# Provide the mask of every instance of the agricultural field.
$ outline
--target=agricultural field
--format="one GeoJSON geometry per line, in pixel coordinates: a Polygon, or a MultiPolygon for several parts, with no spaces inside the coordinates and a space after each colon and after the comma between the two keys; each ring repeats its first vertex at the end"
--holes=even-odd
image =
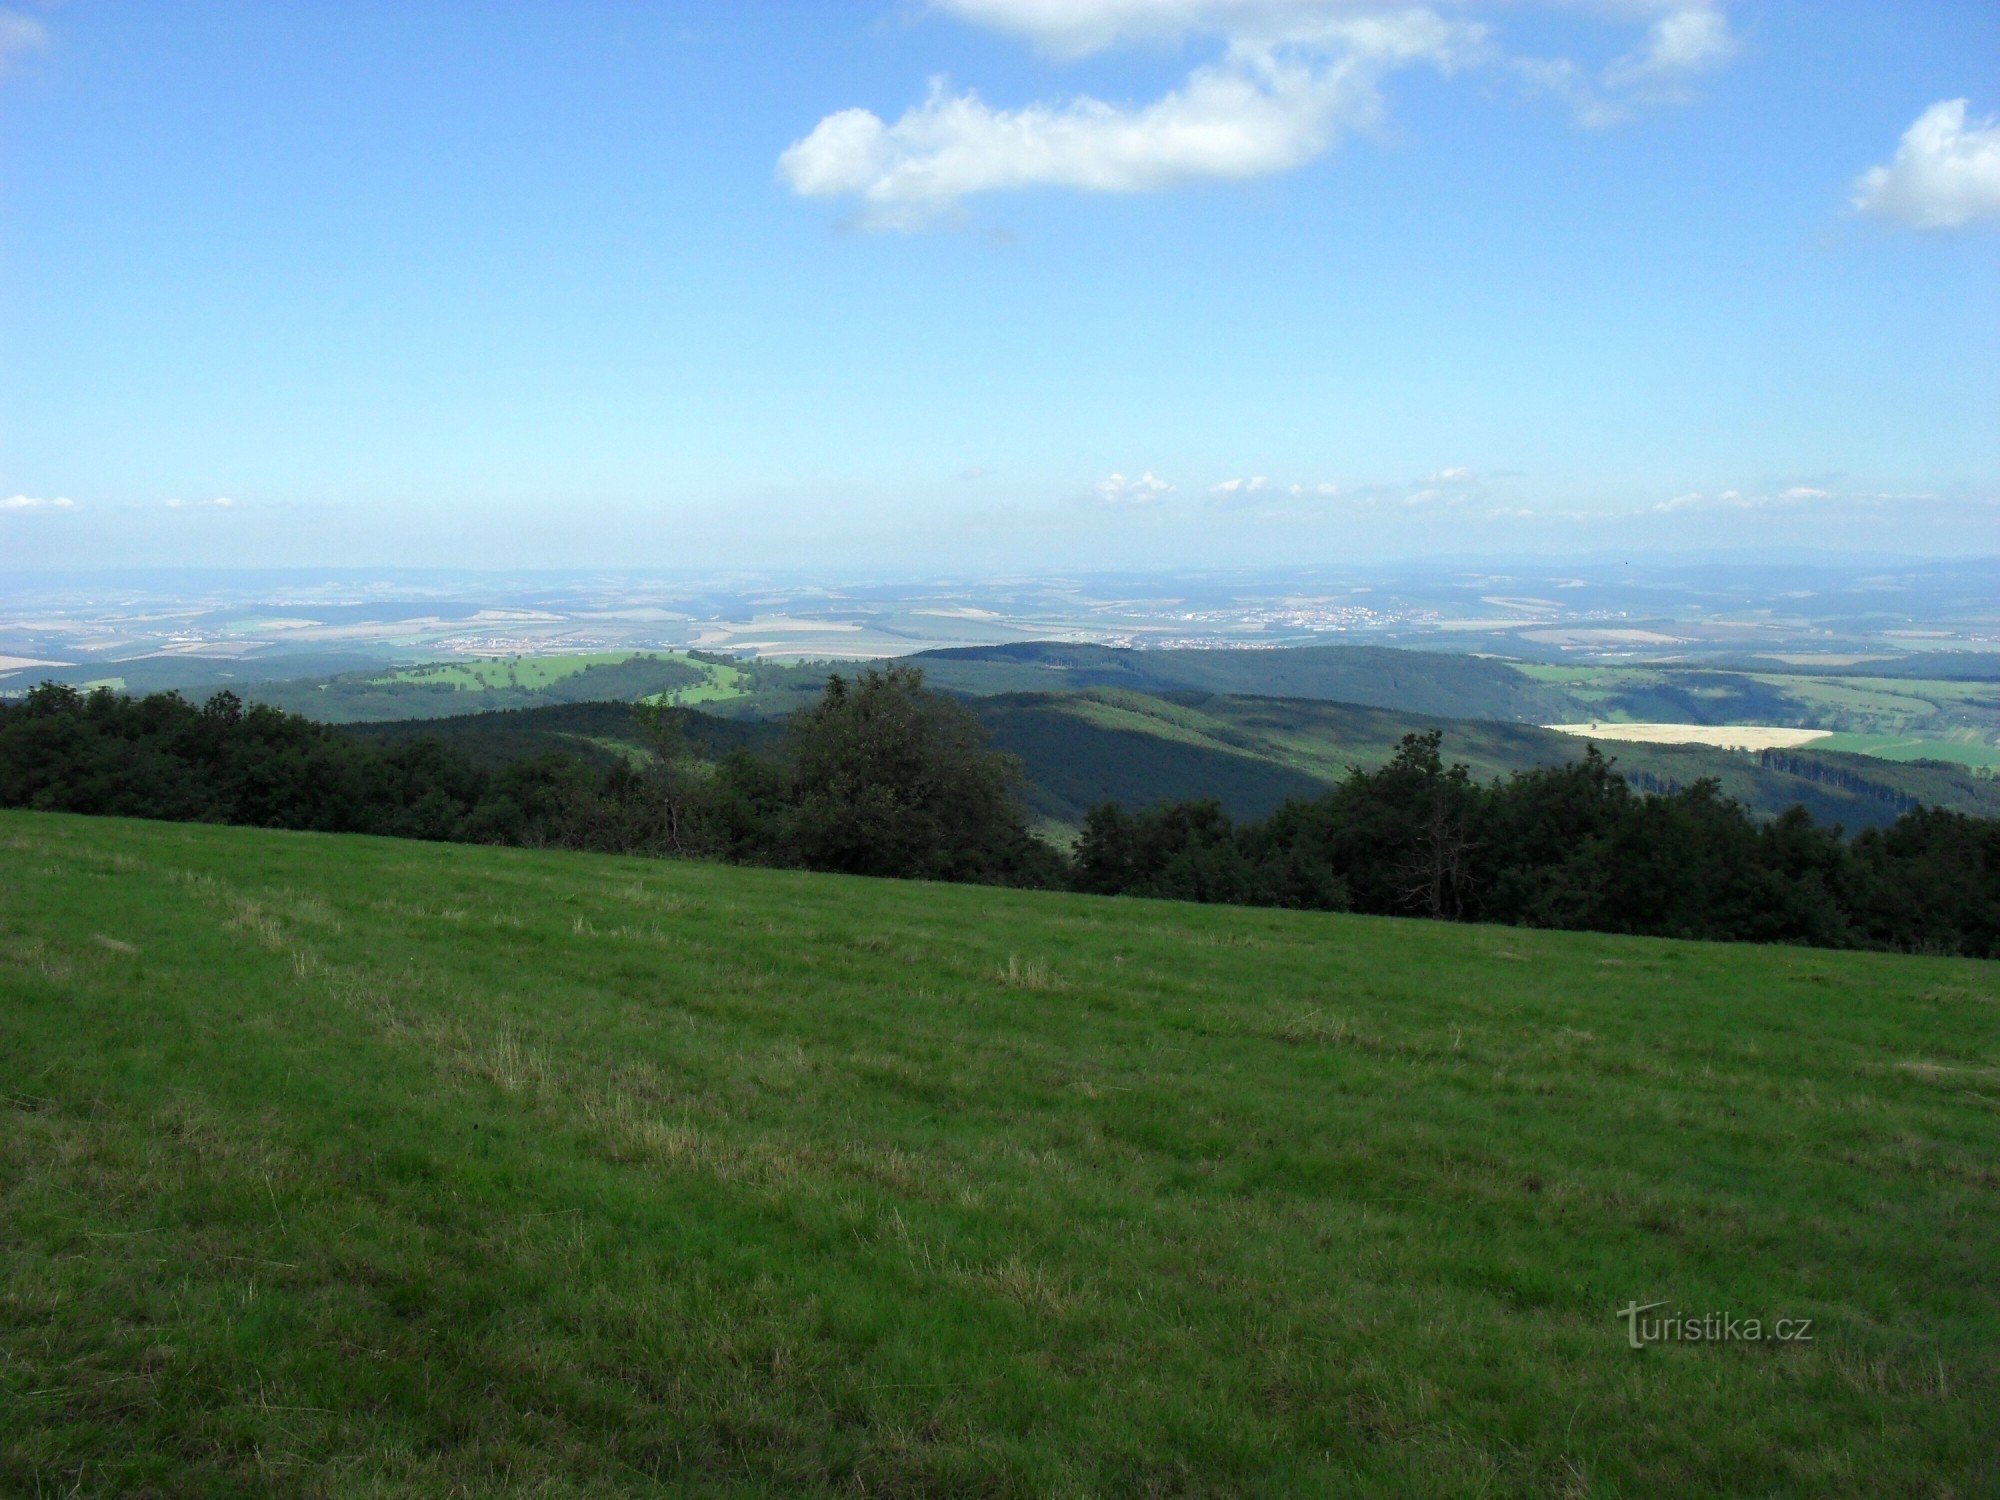
{"type": "Polygon", "coordinates": [[[881,882],[677,863],[12,813],[0,815],[0,1410],[0,1490],[89,1494],[781,1493],[1976,1494],[1990,1483],[2000,1376],[2000,1214],[1992,1152],[2000,1081],[2000,967],[1976,962],[1679,943],[881,882]],[[1759,1319],[1764,1339],[1631,1343],[1620,1309],[1653,1303],[1652,1317],[1759,1319]],[[1772,1339],[1774,1319],[1810,1320],[1809,1338],[1772,1339]]]}
{"type": "Polygon", "coordinates": [[[1749,725],[1675,724],[1599,721],[1588,723],[1547,725],[1543,727],[1574,737],[1599,741],[1711,746],[1715,748],[1750,751],[1799,747],[1827,740],[1828,731],[1749,725]]]}
{"type": "Polygon", "coordinates": [[[1710,668],[1571,666],[1520,663],[1519,671],[1547,688],[1560,691],[1579,712],[1563,716],[1565,722],[1603,720],[1811,728],[1856,735],[1955,739],[1964,731],[1983,743],[2000,744],[2000,685],[1988,680],[1841,675],[1825,670],[1788,673],[1724,671],[1710,668]]]}
{"type": "Polygon", "coordinates": [[[1924,761],[1944,762],[2000,772],[2000,746],[1980,737],[1976,731],[1958,731],[1937,738],[1887,735],[1830,734],[1815,742],[1816,748],[1864,755],[1899,762],[1924,761]]]}

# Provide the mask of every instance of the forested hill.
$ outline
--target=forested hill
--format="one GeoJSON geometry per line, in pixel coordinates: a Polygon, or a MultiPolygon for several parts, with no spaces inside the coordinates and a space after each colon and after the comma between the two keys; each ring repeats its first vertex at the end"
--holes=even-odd
{"type": "Polygon", "coordinates": [[[1440,717],[1540,723],[1561,720],[1570,700],[1504,661],[1470,655],[1352,645],[1307,646],[1265,651],[1196,649],[1138,650],[1068,643],[1024,643],[924,652],[910,659],[936,688],[981,695],[1100,687],[1123,688],[1154,694],[1188,692],[1332,701],[1440,717]]]}
{"type": "MultiPolygon", "coordinates": [[[[416,718],[340,725],[342,734],[383,747],[433,738],[485,770],[497,770],[538,755],[562,753],[602,767],[644,759],[649,753],[642,706],[627,702],[590,702],[472,713],[436,718],[416,718]]],[[[733,750],[766,747],[781,735],[782,724],[771,720],[732,718],[685,709],[678,718],[691,749],[706,759],[717,759],[733,750]]]]}
{"type": "MultiPolygon", "coordinates": [[[[1090,807],[1109,800],[1139,809],[1163,801],[1214,799],[1233,817],[1261,817],[1291,798],[1317,797],[1352,769],[1385,765],[1405,734],[1439,730],[1447,757],[1464,762],[1481,781],[1582,758],[1586,741],[1526,724],[1454,719],[1334,702],[1182,692],[1172,699],[1115,688],[1062,692],[1005,693],[968,700],[997,747],[1021,759],[1028,805],[1045,822],[1075,828],[1090,807]]],[[[1915,805],[2000,817],[2000,783],[1957,768],[1808,750],[1746,754],[1707,747],[1624,743],[1609,748],[1618,769],[1641,790],[1664,791],[1708,778],[1762,817],[1802,804],[1820,821],[1854,829],[1885,826],[1915,805]]],[[[632,705],[604,702],[346,726],[344,732],[382,745],[435,737],[489,770],[555,750],[606,766],[640,754],[645,738],[632,705]]],[[[767,746],[781,734],[777,723],[690,711],[681,718],[694,749],[712,758],[734,749],[767,746]]]]}
{"type": "MultiPolygon", "coordinates": [[[[1210,796],[1183,797],[1128,811],[1110,800],[1091,807],[1075,842],[1038,838],[1016,793],[1016,768],[964,703],[926,688],[914,669],[831,678],[816,705],[787,721],[772,752],[701,745],[690,709],[633,709],[648,743],[599,767],[568,753],[539,754],[490,771],[433,735],[377,747],[332,727],[219,693],[199,707],[171,694],[134,699],[49,685],[0,710],[0,806],[444,840],[648,853],[881,876],[1086,889],[1095,892],[1680,936],[1993,955],[1999,942],[2000,821],[1921,807],[1848,840],[1798,806],[1764,823],[1707,779],[1658,791],[1630,786],[1600,755],[1484,782],[1441,756],[1441,730],[1405,735],[1385,767],[1346,774],[1256,820],[1235,820],[1210,796]]],[[[1128,754],[1161,742],[1200,745],[1196,726],[1166,718],[1167,736],[1112,727],[1128,754]]],[[[1105,693],[1104,708],[1140,717],[1141,695],[1105,693]]],[[[1076,763],[1074,748],[1058,742],[1058,762],[1076,763]]]]}

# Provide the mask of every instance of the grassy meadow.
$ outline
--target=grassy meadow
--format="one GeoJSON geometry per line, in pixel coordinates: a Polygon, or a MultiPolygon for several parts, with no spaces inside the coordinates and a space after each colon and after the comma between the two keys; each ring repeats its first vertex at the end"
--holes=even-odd
{"type": "Polygon", "coordinates": [[[636,651],[534,655],[442,661],[384,671],[371,678],[373,684],[408,683],[445,686],[474,693],[510,688],[541,689],[594,667],[617,665],[640,655],[636,651]]]}
{"type": "Polygon", "coordinates": [[[2000,965],[1681,943],[885,882],[606,857],[0,813],[0,1492],[31,1495],[752,1494],[1975,1495],[1995,1492],[2000,1444],[2000,965]],[[1628,1343],[1616,1309],[1636,1301],[1685,1316],[1812,1319],[1809,1341],[1628,1343]]]}
{"type": "Polygon", "coordinates": [[[1975,731],[1962,730],[1942,737],[1842,734],[1834,734],[1814,743],[1814,748],[1855,753],[1887,760],[1904,762],[1924,760],[1950,763],[2000,772],[2000,744],[1989,743],[1975,731]]]}

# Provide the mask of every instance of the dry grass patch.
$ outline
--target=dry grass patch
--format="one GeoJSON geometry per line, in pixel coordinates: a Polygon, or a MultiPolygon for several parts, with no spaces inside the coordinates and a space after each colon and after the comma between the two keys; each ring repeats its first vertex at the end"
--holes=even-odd
{"type": "Polygon", "coordinates": [[[1067,983],[1051,966],[1041,959],[1031,959],[1023,962],[1018,955],[1010,953],[1005,965],[995,970],[995,981],[1006,988],[1046,992],[1067,989],[1067,983]]]}

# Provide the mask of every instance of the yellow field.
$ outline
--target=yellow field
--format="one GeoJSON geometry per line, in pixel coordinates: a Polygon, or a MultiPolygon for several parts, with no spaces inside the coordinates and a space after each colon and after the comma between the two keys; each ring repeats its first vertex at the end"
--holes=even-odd
{"type": "Polygon", "coordinates": [[[1700,724],[1603,722],[1547,725],[1548,729],[1597,740],[1676,744],[1697,744],[1729,749],[1754,750],[1797,747],[1827,738],[1830,732],[1824,730],[1748,725],[1704,725],[1700,724]]]}

